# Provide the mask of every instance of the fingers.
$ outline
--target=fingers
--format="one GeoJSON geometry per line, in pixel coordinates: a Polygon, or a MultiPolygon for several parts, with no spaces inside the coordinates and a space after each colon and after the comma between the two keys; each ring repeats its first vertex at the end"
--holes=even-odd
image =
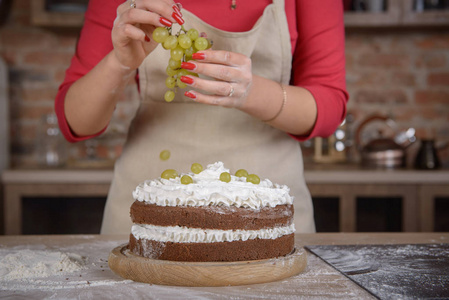
{"type": "Polygon", "coordinates": [[[239,107],[240,105],[236,98],[211,95],[203,94],[193,90],[192,90],[185,92],[184,95],[192,99],[196,102],[210,105],[227,107],[228,108],[239,107]]]}
{"type": "Polygon", "coordinates": [[[220,50],[205,50],[195,53],[197,54],[193,56],[194,60],[198,58],[201,62],[220,64],[237,67],[240,66],[251,65],[251,60],[246,56],[242,54],[228,51],[220,50]]]}
{"type": "Polygon", "coordinates": [[[238,84],[222,81],[218,81],[208,80],[192,76],[181,76],[181,81],[191,86],[201,90],[206,91],[210,94],[227,97],[234,96],[239,97],[242,93],[241,89],[238,84]]]}
{"type": "Polygon", "coordinates": [[[118,7],[117,12],[118,17],[116,21],[118,25],[126,23],[133,24],[147,24],[155,26],[170,26],[176,22],[181,24],[185,22],[182,18],[181,13],[177,5],[173,1],[165,0],[153,1],[155,0],[135,0],[136,9],[130,7],[130,1],[126,1],[118,7]]]}
{"type": "Polygon", "coordinates": [[[194,54],[192,58],[196,60],[185,63],[183,63],[182,68],[194,71],[199,74],[205,75],[219,80],[233,82],[247,82],[251,80],[251,60],[247,57],[241,54],[227,51],[202,51],[194,54]]]}
{"type": "Polygon", "coordinates": [[[121,42],[126,42],[129,40],[127,39],[134,40],[139,40],[143,42],[144,41],[148,42],[150,40],[146,33],[141,29],[137,27],[130,24],[124,24],[117,27],[117,30],[121,31],[121,34],[118,36],[121,37],[121,42]]]}
{"type": "Polygon", "coordinates": [[[218,105],[226,107],[240,107],[245,102],[250,89],[252,80],[251,59],[241,54],[227,51],[221,51],[208,50],[195,53],[190,61],[181,63],[181,68],[192,71],[198,74],[205,75],[216,80],[187,76],[182,76],[180,80],[188,85],[196,88],[197,91],[192,90],[185,93],[186,96],[191,98],[198,102],[213,105],[218,105]]]}

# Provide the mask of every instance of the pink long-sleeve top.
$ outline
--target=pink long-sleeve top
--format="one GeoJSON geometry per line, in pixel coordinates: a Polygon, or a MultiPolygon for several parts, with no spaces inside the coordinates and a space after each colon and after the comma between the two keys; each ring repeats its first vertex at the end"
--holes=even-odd
{"type": "MultiPolygon", "coordinates": [[[[285,0],[285,10],[289,29],[293,55],[291,84],[305,88],[312,94],[316,102],[318,112],[316,122],[311,133],[306,136],[291,136],[298,140],[304,140],[318,136],[330,136],[345,118],[348,96],[345,79],[344,34],[343,11],[342,1],[328,0],[313,1],[307,0],[285,0]]],[[[66,120],[64,112],[64,100],[69,87],[78,79],[87,73],[107,54],[113,49],[111,38],[111,32],[117,8],[124,0],[90,0],[88,8],[85,14],[85,22],[76,48],[76,52],[66,73],[64,81],[61,85],[55,100],[55,109],[61,130],[66,139],[71,142],[81,141],[101,134],[106,128],[92,136],[77,136],[71,130],[66,120]]],[[[187,9],[209,24],[220,29],[233,32],[249,31],[261,16],[266,6],[270,4],[271,0],[261,0],[255,1],[237,0],[237,9],[230,10],[231,0],[208,1],[188,0],[178,0],[187,9]]]]}

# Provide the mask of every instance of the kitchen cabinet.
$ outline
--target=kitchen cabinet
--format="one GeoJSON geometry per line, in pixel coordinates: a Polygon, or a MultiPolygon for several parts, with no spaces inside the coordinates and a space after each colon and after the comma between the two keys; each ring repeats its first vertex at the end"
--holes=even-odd
{"type": "Polygon", "coordinates": [[[374,201],[385,198],[389,199],[396,198],[401,199],[401,225],[401,231],[408,232],[414,232],[419,231],[423,232],[434,231],[435,223],[435,201],[437,197],[449,198],[449,170],[438,170],[428,171],[408,169],[384,170],[364,169],[357,165],[336,164],[332,165],[322,165],[312,164],[306,166],[305,175],[306,181],[312,196],[318,198],[322,197],[329,198],[336,198],[338,202],[338,232],[358,232],[357,223],[358,218],[362,217],[357,210],[358,201],[374,201]]]}
{"type": "MultiPolygon", "coordinates": [[[[313,197],[332,197],[337,199],[336,210],[338,217],[338,232],[354,232],[358,231],[357,225],[358,215],[357,203],[361,197],[365,201],[375,201],[380,198],[391,197],[401,199],[401,231],[409,232],[426,231],[433,231],[435,222],[435,198],[440,197],[449,198],[449,170],[422,171],[409,169],[387,170],[376,170],[362,169],[359,165],[337,164],[306,164],[304,175],[308,186],[313,197]]],[[[4,226],[5,234],[22,234],[23,197],[87,197],[106,196],[108,192],[113,173],[113,170],[80,170],[56,169],[54,170],[6,170],[2,175],[2,181],[4,188],[4,226]]]]}

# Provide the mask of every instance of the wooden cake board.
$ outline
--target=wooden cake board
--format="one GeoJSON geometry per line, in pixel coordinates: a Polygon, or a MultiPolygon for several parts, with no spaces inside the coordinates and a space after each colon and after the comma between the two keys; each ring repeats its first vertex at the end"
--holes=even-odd
{"type": "Polygon", "coordinates": [[[126,244],[117,247],[112,250],[109,256],[108,262],[111,270],[123,278],[139,282],[162,285],[183,286],[228,286],[245,285],[270,282],[284,279],[301,273],[307,267],[307,258],[306,251],[302,248],[296,249],[290,254],[284,257],[262,260],[245,261],[235,262],[183,262],[151,259],[138,256],[128,250],[128,245],[126,244]]]}

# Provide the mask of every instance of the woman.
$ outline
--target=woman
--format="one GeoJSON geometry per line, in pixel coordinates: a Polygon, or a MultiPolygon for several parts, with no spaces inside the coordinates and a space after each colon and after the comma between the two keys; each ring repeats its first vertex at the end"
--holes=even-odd
{"type": "Polygon", "coordinates": [[[255,1],[230,0],[212,1],[184,0],[177,4],[171,0],[137,0],[131,1],[107,0],[90,0],[76,54],[61,86],[55,104],[60,126],[67,140],[75,142],[101,134],[109,122],[119,96],[130,79],[135,78],[137,68],[141,105],[131,125],[126,145],[117,163],[105,210],[102,233],[128,233],[131,225],[128,212],[132,201],[131,193],[137,184],[147,179],[158,177],[164,169],[173,168],[186,173],[194,161],[205,165],[221,160],[232,171],[242,168],[278,183],[288,185],[295,200],[295,224],[298,232],[314,232],[314,226],[311,198],[303,178],[303,163],[298,141],[313,137],[330,135],[344,118],[348,96],[345,89],[343,3],[334,0],[318,1],[293,0],[255,1]],[[179,91],[171,104],[164,101],[166,69],[170,53],[152,40],[152,32],[156,27],[167,26],[174,23],[183,23],[186,28],[194,28],[205,33],[215,43],[212,49],[198,52],[183,68],[197,72],[201,77],[185,76],[181,80],[190,86],[184,91],[179,91]],[[158,154],[164,149],[172,151],[169,161],[161,161],[158,154]]]}

